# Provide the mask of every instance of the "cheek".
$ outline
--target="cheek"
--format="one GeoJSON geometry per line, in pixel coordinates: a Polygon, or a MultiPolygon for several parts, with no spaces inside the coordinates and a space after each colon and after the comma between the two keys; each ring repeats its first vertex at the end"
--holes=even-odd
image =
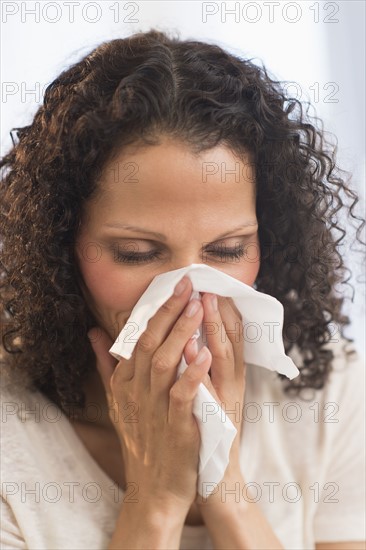
{"type": "Polygon", "coordinates": [[[140,277],[137,277],[133,270],[129,270],[117,264],[106,257],[102,257],[97,261],[93,262],[82,259],[79,261],[79,265],[83,280],[89,294],[92,300],[99,310],[112,313],[128,312],[131,311],[146,287],[148,283],[140,277]]]}
{"type": "Polygon", "coordinates": [[[243,264],[239,267],[232,269],[228,274],[249,286],[253,287],[253,285],[255,282],[259,271],[260,265],[259,260],[254,263],[245,262],[245,266],[243,269],[243,264]]]}
{"type": "Polygon", "coordinates": [[[243,282],[248,285],[252,287],[256,280],[259,270],[260,265],[258,261],[254,264],[249,264],[251,265],[247,268],[245,277],[243,278],[243,282]]]}
{"type": "Polygon", "coordinates": [[[258,240],[246,247],[246,255],[244,260],[239,263],[234,267],[230,270],[229,274],[247,285],[252,287],[256,280],[259,272],[260,266],[260,249],[259,242],[258,240]]]}

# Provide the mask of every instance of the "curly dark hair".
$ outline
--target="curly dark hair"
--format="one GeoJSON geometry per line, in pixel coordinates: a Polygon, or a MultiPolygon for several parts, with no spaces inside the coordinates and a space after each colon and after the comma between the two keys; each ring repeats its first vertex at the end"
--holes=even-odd
{"type": "Polygon", "coordinates": [[[96,324],[81,291],[74,245],[84,203],[98,191],[98,177],[105,165],[121,147],[134,142],[155,144],[163,134],[185,143],[198,153],[222,143],[238,154],[251,152],[254,158],[261,264],[256,283],[257,290],[276,297],[284,306],[283,340],[287,354],[296,343],[304,357],[299,376],[291,381],[279,373],[286,393],[299,394],[303,388],[322,389],[332,368],[333,351],[325,348],[337,326],[343,338],[343,328],[351,322],[341,311],[344,298],[336,295],[336,283],[349,284],[345,278],[346,268],[338,248],[346,233],[334,215],[345,206],[349,216],[361,222],[357,230],[357,240],[366,221],[353,213],[358,197],[348,186],[334,160],[336,149],[326,141],[318,117],[309,115],[310,104],[286,96],[284,84],[269,77],[268,71],[249,60],[232,55],[217,45],[180,38],[152,29],[131,36],[102,43],[81,60],[62,72],[46,89],[43,105],[39,107],[31,124],[17,129],[19,140],[1,160],[0,167],[6,169],[1,181],[1,207],[0,236],[2,244],[1,278],[4,360],[8,370],[26,379],[28,385],[41,391],[67,413],[71,402],[79,411],[85,407],[85,396],[81,388],[86,378],[95,368],[95,357],[87,336],[88,330],[96,324]],[[296,338],[289,335],[295,326],[296,338]],[[334,229],[342,234],[336,239],[334,229]]]}

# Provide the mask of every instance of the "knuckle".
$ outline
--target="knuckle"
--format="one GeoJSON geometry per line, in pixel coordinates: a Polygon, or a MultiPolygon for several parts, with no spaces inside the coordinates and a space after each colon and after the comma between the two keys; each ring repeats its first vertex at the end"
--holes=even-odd
{"type": "Polygon", "coordinates": [[[165,314],[170,314],[174,312],[175,308],[175,306],[173,302],[169,299],[168,301],[163,304],[162,305],[160,308],[161,312],[165,314]]]}
{"type": "Polygon", "coordinates": [[[175,325],[173,329],[173,332],[178,336],[184,334],[187,330],[188,324],[183,319],[179,319],[179,320],[175,325]]]}
{"type": "Polygon", "coordinates": [[[233,350],[231,346],[226,346],[224,349],[223,353],[224,355],[224,359],[230,361],[234,359],[234,355],[233,350]]]}
{"type": "Polygon", "coordinates": [[[160,373],[164,373],[168,371],[170,367],[168,359],[161,353],[163,352],[158,352],[152,357],[151,366],[152,370],[155,373],[159,374],[160,373]]]}
{"type": "Polygon", "coordinates": [[[231,346],[226,346],[222,349],[224,350],[217,351],[213,354],[215,358],[229,362],[233,360],[234,358],[234,354],[233,350],[231,346]]]}
{"type": "Polygon", "coordinates": [[[169,395],[171,401],[176,408],[183,408],[183,407],[186,403],[186,398],[179,388],[178,389],[173,386],[170,390],[169,395]]]}
{"type": "Polygon", "coordinates": [[[148,354],[152,352],[156,349],[157,345],[157,343],[152,333],[147,330],[140,337],[137,343],[137,348],[144,353],[148,354]]]}

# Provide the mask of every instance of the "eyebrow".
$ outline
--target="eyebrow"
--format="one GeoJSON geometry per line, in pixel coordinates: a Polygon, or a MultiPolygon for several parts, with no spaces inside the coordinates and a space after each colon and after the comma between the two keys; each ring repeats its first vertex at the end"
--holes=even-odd
{"type": "MultiPolygon", "coordinates": [[[[166,236],[161,233],[148,230],[144,228],[126,224],[124,224],[117,222],[112,222],[110,223],[102,224],[106,227],[124,229],[151,235],[165,242],[167,240],[166,236]]],[[[244,229],[248,227],[257,227],[258,225],[257,220],[251,220],[220,235],[216,240],[223,238],[237,231],[244,229]]]]}

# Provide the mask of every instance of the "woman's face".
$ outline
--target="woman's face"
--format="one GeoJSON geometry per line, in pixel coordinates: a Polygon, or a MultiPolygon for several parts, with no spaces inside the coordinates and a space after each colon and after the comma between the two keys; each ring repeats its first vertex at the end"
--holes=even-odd
{"type": "Polygon", "coordinates": [[[132,146],[124,147],[115,160],[106,166],[99,184],[100,194],[95,200],[86,202],[75,250],[82,279],[81,284],[84,296],[99,325],[115,340],[125,324],[133,308],[155,276],[193,263],[209,265],[251,286],[255,282],[260,266],[258,231],[256,212],[254,169],[249,156],[241,160],[224,146],[218,146],[195,156],[186,145],[164,138],[159,145],[142,147],[132,146]],[[125,261],[132,252],[136,257],[133,263],[125,261]],[[222,256],[231,252],[238,256],[222,256]],[[239,256],[241,249],[245,254],[239,256]]]}

